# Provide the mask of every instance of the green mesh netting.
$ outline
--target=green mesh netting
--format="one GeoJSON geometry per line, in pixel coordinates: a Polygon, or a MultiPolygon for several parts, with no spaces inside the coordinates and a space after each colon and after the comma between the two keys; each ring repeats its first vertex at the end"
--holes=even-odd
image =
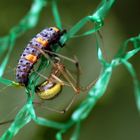
{"type": "MultiPolygon", "coordinates": [[[[15,118],[14,121],[6,131],[1,137],[0,140],[9,140],[13,138],[19,131],[22,128],[26,125],[32,120],[37,124],[58,129],[58,133],[56,135],[57,140],[62,140],[62,134],[66,132],[70,128],[75,125],[75,129],[71,137],[72,140],[77,140],[80,132],[80,126],[83,120],[86,119],[98,100],[103,96],[106,90],[110,80],[112,72],[115,68],[121,64],[125,66],[131,75],[133,79],[136,102],[138,110],[140,110],[140,86],[134,69],[132,65],[128,60],[140,51],[140,35],[132,37],[127,40],[122,44],[121,48],[115,56],[110,62],[107,62],[103,56],[102,52],[100,48],[98,36],[96,36],[98,60],[102,66],[102,70],[98,79],[95,85],[91,89],[88,93],[87,96],[81,104],[75,110],[72,114],[68,121],[63,123],[57,122],[40,117],[36,116],[36,114],[32,102],[34,98],[34,90],[39,78],[36,73],[32,73],[30,77],[30,82],[29,86],[25,89],[27,96],[27,102],[18,113],[15,118]],[[129,44],[133,44],[133,50],[127,51],[129,44]],[[33,79],[36,78],[36,80],[33,79]]],[[[8,50],[8,52],[0,66],[0,82],[5,85],[17,86],[19,84],[14,81],[9,80],[2,77],[9,59],[11,52],[13,49],[16,39],[20,36],[26,31],[32,28],[37,24],[39,15],[43,7],[47,5],[47,0],[34,0],[30,10],[27,14],[19,23],[19,24],[11,29],[8,35],[0,38],[0,55],[1,55],[8,50]]],[[[73,37],[86,36],[93,33],[97,33],[103,25],[104,19],[108,12],[111,8],[115,1],[116,0],[102,0],[100,4],[97,8],[92,14],[87,16],[83,18],[70,29],[61,39],[61,43],[64,44],[68,40],[73,37]],[[82,29],[87,22],[91,22],[93,24],[93,28],[88,31],[84,32],[83,34],[77,35],[77,32],[82,29]]],[[[62,26],[59,14],[57,7],[57,0],[51,0],[52,10],[56,24],[60,29],[62,26]]],[[[39,71],[46,67],[47,62],[43,58],[37,71],[39,71]]]]}

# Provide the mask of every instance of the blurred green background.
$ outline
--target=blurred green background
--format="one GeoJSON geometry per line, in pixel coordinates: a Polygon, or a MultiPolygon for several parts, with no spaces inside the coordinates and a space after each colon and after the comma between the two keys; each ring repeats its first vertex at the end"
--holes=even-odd
{"type": "MultiPolygon", "coordinates": [[[[134,96],[132,79],[127,71],[123,66],[118,66],[114,71],[106,93],[97,104],[88,118],[82,123],[81,127],[80,140],[140,140],[140,118],[135,103],[135,98],[134,96]]],[[[117,1],[105,19],[105,24],[101,31],[103,37],[104,45],[103,51],[106,59],[111,60],[116,53],[120,46],[127,38],[138,35],[140,31],[140,8],[139,10],[140,0],[134,0],[132,1],[117,1]]],[[[60,53],[71,58],[75,55],[78,57],[82,70],[81,79],[81,85],[86,86],[91,81],[97,78],[100,72],[101,67],[97,59],[97,54],[95,46],[95,35],[90,35],[90,36],[75,38],[68,41],[65,48],[60,51],[60,53]]],[[[43,28],[55,25],[50,5],[49,3],[42,11],[38,24],[34,29],[30,30],[20,37],[17,40],[6,70],[4,76],[6,78],[13,80],[15,80],[15,69],[20,55],[30,39],[43,28]]],[[[61,18],[63,24],[63,28],[68,30],[83,17],[92,13],[95,9],[100,1],[96,0],[78,0],[74,1],[68,0],[59,0],[58,6],[61,18]]],[[[19,22],[28,11],[32,2],[31,0],[1,0],[0,9],[0,37],[8,34],[9,30],[19,22]]],[[[26,97],[24,88],[6,87],[2,85],[0,87],[0,122],[14,117],[18,111],[26,101],[26,97]]],[[[33,121],[22,129],[14,138],[14,140],[54,140],[55,136],[56,130],[36,125],[33,121]]],[[[66,114],[62,115],[42,109],[38,107],[35,109],[38,115],[54,120],[65,122],[79,103],[87,96],[82,92],[74,104],[66,114]]],[[[71,89],[65,88],[60,96],[54,99],[46,102],[47,106],[53,107],[61,110],[65,108],[71,99],[74,93],[71,89]]],[[[137,74],[140,80],[139,53],[130,60],[136,70],[137,74]]],[[[73,130],[73,127],[64,135],[64,139],[68,140],[73,130]]],[[[0,135],[8,128],[8,124],[0,127],[0,135]]],[[[65,63],[68,67],[74,71],[74,65],[66,62],[65,63]]],[[[84,31],[90,28],[91,24],[85,26],[84,31]]]]}

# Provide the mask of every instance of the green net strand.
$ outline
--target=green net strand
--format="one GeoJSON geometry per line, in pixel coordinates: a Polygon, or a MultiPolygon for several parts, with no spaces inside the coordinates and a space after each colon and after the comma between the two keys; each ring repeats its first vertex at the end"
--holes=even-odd
{"type": "Polygon", "coordinates": [[[13,81],[0,77],[0,83],[5,85],[7,86],[11,85],[12,86],[20,85],[14,81],[13,81]]]}
{"type": "MultiPolygon", "coordinates": [[[[78,139],[80,134],[81,122],[80,121],[75,124],[75,129],[70,139],[71,140],[77,140],[78,139]]],[[[63,140],[62,136],[67,130],[66,128],[65,130],[63,129],[56,134],[56,139],[59,140],[63,140]]],[[[69,126],[70,128],[73,124],[72,122],[71,125],[69,126]]]]}
{"type": "MultiPolygon", "coordinates": [[[[71,140],[77,140],[79,136],[80,132],[81,124],[89,115],[92,110],[99,99],[104,95],[109,83],[112,73],[115,68],[121,64],[125,66],[131,75],[133,80],[135,92],[136,101],[138,109],[140,109],[140,90],[139,81],[136,75],[136,73],[132,65],[129,61],[134,55],[140,51],[140,36],[133,37],[125,41],[125,42],[121,47],[116,56],[108,63],[103,56],[102,50],[100,48],[100,41],[96,35],[97,44],[96,42],[97,51],[97,55],[99,62],[102,66],[102,70],[96,83],[91,89],[88,93],[86,98],[84,100],[72,114],[68,121],[62,123],[37,116],[32,102],[33,102],[35,93],[35,87],[38,83],[39,77],[36,72],[32,72],[29,78],[29,84],[25,89],[27,97],[27,100],[24,106],[20,110],[16,116],[13,122],[10,126],[0,138],[0,140],[11,140],[19,131],[22,128],[27,125],[32,119],[36,124],[54,128],[59,130],[56,136],[56,140],[61,140],[63,139],[62,135],[68,131],[71,127],[75,126],[74,132],[71,137],[71,140]],[[132,43],[133,49],[129,51],[126,50],[129,46],[129,43],[132,43]]],[[[79,30],[89,21],[94,23],[94,28],[89,31],[87,31],[78,36],[87,35],[93,33],[97,33],[103,25],[105,17],[111,8],[115,1],[116,0],[102,0],[100,4],[93,14],[87,16],[82,19],[72,27],[68,33],[61,38],[61,43],[63,44],[69,39],[76,36],[79,30]]],[[[40,12],[45,3],[45,0],[34,0],[31,9],[27,15],[21,21],[18,28],[12,29],[9,35],[5,37],[0,39],[0,43],[7,48],[2,48],[3,52],[8,48],[12,50],[16,39],[28,29],[34,27],[37,23],[40,12]],[[3,43],[2,41],[8,40],[8,43],[3,43]],[[24,25],[25,22],[28,25],[24,25]],[[9,48],[9,46],[13,46],[9,48]]],[[[62,28],[62,26],[57,6],[57,0],[51,0],[53,14],[57,26],[62,28]]],[[[49,66],[49,61],[42,57],[40,64],[37,70],[39,72],[49,66]]],[[[14,86],[19,85],[16,82],[0,77],[0,83],[7,85],[14,86]]],[[[7,65],[8,57],[5,63],[4,67],[7,65]]],[[[5,68],[3,68],[2,72],[4,72],[5,68]]],[[[7,55],[10,55],[11,51],[10,53],[7,55]]]]}
{"type": "MultiPolygon", "coordinates": [[[[85,119],[89,114],[93,107],[96,103],[103,95],[105,92],[111,76],[112,72],[112,68],[113,68],[112,64],[105,65],[107,66],[105,67],[104,67],[96,83],[93,87],[89,92],[87,97],[76,111],[72,114],[72,120],[77,121],[85,119]]],[[[98,59],[99,61],[103,61],[103,58],[100,48],[98,48],[98,59]]]]}
{"type": "Polygon", "coordinates": [[[136,103],[138,109],[140,112],[140,82],[137,77],[136,73],[131,63],[127,61],[129,60],[127,59],[129,59],[133,56],[140,51],[140,35],[139,35],[135,37],[133,37],[131,38],[126,41],[125,40],[124,46],[121,47],[121,51],[119,51],[119,53],[118,52],[117,57],[119,58],[118,61],[119,64],[119,61],[122,62],[127,69],[130,74],[131,75],[133,80],[134,88],[136,103]],[[127,52],[127,48],[128,48],[130,43],[132,44],[134,49],[130,51],[127,52]],[[120,55],[122,58],[119,57],[119,55],[120,53],[120,55]],[[126,55],[125,53],[126,51],[126,55]]]}
{"type": "Polygon", "coordinates": [[[138,79],[135,71],[132,65],[132,64],[127,61],[123,59],[122,62],[129,72],[133,79],[134,88],[135,96],[136,104],[139,111],[140,111],[140,83],[138,79]]]}
{"type": "Polygon", "coordinates": [[[65,35],[64,38],[61,39],[62,43],[66,43],[64,42],[70,38],[84,36],[89,35],[96,32],[102,27],[104,22],[103,21],[108,12],[111,8],[113,5],[115,1],[116,0],[102,0],[101,4],[98,7],[92,14],[87,16],[83,18],[76,24],[71,28],[66,37],[65,35]],[[89,23],[87,22],[92,22],[94,26],[92,27],[94,28],[89,31],[86,31],[86,32],[80,35],[76,35],[77,32],[83,28],[86,23],[89,23]]]}
{"type": "MultiPolygon", "coordinates": [[[[104,59],[101,51],[99,47],[98,50],[98,59],[103,65],[104,66],[102,71],[95,85],[89,92],[87,97],[81,104],[73,113],[71,117],[71,120],[75,122],[75,124],[80,121],[81,122],[88,117],[89,114],[95,105],[98,100],[103,96],[108,86],[109,81],[111,77],[113,69],[118,66],[118,65],[123,64],[126,66],[132,77],[134,82],[135,93],[136,97],[136,101],[138,109],[139,109],[140,101],[140,89],[139,82],[137,78],[136,74],[132,66],[128,61],[128,59],[129,59],[134,56],[134,55],[140,51],[140,38],[138,35],[137,37],[133,37],[125,41],[123,47],[129,47],[125,45],[129,43],[126,42],[133,41],[131,42],[135,45],[134,47],[135,49],[128,52],[127,52],[122,56],[121,52],[119,57],[119,55],[118,54],[118,58],[114,58],[111,62],[112,63],[108,63],[105,60],[104,59]],[[106,62],[106,64],[104,64],[105,62],[106,62]]],[[[57,139],[60,140],[62,139],[62,134],[67,131],[65,130],[61,130],[57,135],[57,139]]],[[[74,137],[74,134],[72,137],[76,138],[77,136],[74,137]]]]}
{"type": "MultiPolygon", "coordinates": [[[[8,51],[6,55],[6,56],[2,62],[2,64],[0,66],[0,76],[4,75],[3,74],[9,59],[9,58],[14,46],[14,35],[9,35],[8,39],[7,37],[7,42],[9,42],[9,45],[4,47],[7,47],[8,49],[8,51]],[[10,48],[8,48],[8,47],[9,47],[10,48]]],[[[3,39],[2,38],[2,40],[3,40],[3,39]]],[[[1,41],[1,40],[0,39],[0,41],[1,41]]],[[[6,40],[5,39],[5,41],[6,41],[6,40]]]]}
{"type": "Polygon", "coordinates": [[[19,23],[19,24],[14,27],[10,30],[9,34],[5,36],[0,38],[0,57],[6,50],[7,52],[7,53],[0,66],[0,76],[2,76],[6,67],[8,63],[8,61],[12,51],[15,44],[16,39],[20,36],[25,32],[30,29],[36,26],[37,22],[38,22],[39,16],[43,7],[45,6],[46,2],[46,0],[34,0],[32,4],[31,8],[27,14],[25,16],[19,23]]]}
{"type": "Polygon", "coordinates": [[[71,137],[71,140],[77,140],[79,138],[80,134],[81,122],[80,121],[78,122],[77,123],[75,127],[75,129],[71,137]]]}
{"type": "MultiPolygon", "coordinates": [[[[139,109],[140,101],[140,87],[139,82],[137,78],[136,74],[132,66],[128,61],[128,59],[129,59],[134,56],[134,55],[140,51],[140,45],[138,40],[137,42],[137,44],[135,39],[140,39],[138,35],[137,37],[133,37],[127,40],[124,44],[124,48],[127,42],[130,40],[132,41],[133,40],[136,47],[134,48],[137,48],[133,50],[128,52],[123,56],[121,56],[121,53],[119,59],[117,58],[113,59],[110,64],[106,62],[106,65],[104,65],[103,69],[100,75],[98,80],[95,85],[89,92],[87,97],[73,113],[71,116],[71,121],[74,121],[76,125],[79,121],[81,122],[89,116],[89,114],[92,110],[98,100],[104,95],[106,90],[108,86],[109,81],[111,77],[113,69],[119,65],[122,64],[126,66],[131,75],[133,79],[136,98],[136,101],[138,109],[139,109]],[[129,57],[125,57],[128,56],[129,54],[129,57]]],[[[103,58],[100,48],[98,48],[98,60],[101,61],[105,62],[105,60],[103,58]]],[[[62,134],[67,131],[65,130],[61,130],[57,135],[57,140],[61,140],[62,138],[62,134]]],[[[74,135],[71,137],[77,138],[77,136],[74,137],[74,135]]],[[[66,128],[69,129],[69,128],[70,127],[66,128]]],[[[75,131],[77,131],[76,129],[75,131]]],[[[78,133],[77,134],[78,136],[78,133]]]]}
{"type": "Polygon", "coordinates": [[[62,29],[62,25],[60,17],[58,10],[57,4],[57,0],[52,0],[51,3],[52,1],[51,7],[52,5],[52,11],[56,25],[58,28],[62,29]]]}
{"type": "Polygon", "coordinates": [[[7,132],[3,134],[3,135],[0,139],[3,140],[9,140],[13,138],[23,126],[24,126],[28,123],[29,123],[31,119],[31,115],[27,114],[30,113],[26,110],[30,110],[32,106],[30,106],[26,104],[19,112],[16,116],[14,121],[8,129],[7,132]]]}

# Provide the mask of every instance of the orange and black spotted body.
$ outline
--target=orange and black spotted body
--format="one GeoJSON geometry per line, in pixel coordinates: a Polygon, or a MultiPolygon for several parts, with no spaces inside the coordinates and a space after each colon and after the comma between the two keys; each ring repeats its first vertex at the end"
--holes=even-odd
{"type": "Polygon", "coordinates": [[[28,78],[32,68],[33,68],[34,65],[41,56],[42,55],[40,51],[38,50],[40,49],[42,50],[46,50],[53,51],[52,46],[54,44],[59,43],[59,40],[62,35],[63,35],[64,31],[61,32],[58,28],[54,27],[50,27],[43,30],[39,33],[32,39],[24,50],[19,60],[16,71],[16,78],[18,82],[22,85],[27,86],[29,78],[28,80],[28,78]],[[38,49],[37,49],[38,46],[39,49],[38,49]]]}

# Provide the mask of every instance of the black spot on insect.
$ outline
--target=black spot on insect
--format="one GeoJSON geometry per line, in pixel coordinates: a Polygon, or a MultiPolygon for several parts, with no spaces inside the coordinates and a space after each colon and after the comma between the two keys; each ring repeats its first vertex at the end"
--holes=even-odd
{"type": "Polygon", "coordinates": [[[37,43],[35,43],[35,46],[38,47],[40,45],[37,43]]]}
{"type": "Polygon", "coordinates": [[[29,65],[31,63],[27,62],[26,61],[26,65],[29,65]]]}
{"type": "Polygon", "coordinates": [[[49,28],[49,31],[53,31],[53,28],[49,28]]]}
{"type": "Polygon", "coordinates": [[[25,74],[22,74],[21,77],[24,78],[25,78],[25,74]]]}

